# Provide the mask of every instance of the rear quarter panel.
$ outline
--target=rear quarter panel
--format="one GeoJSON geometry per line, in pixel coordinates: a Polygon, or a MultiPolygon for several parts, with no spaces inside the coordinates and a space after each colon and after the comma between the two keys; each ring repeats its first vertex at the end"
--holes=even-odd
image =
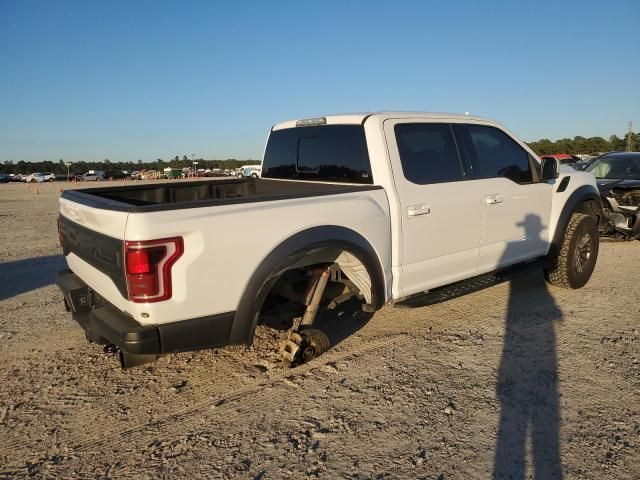
{"type": "Polygon", "coordinates": [[[385,276],[385,291],[388,299],[390,294],[391,262],[391,239],[388,202],[384,189],[377,189],[351,193],[314,197],[145,213],[130,213],[126,227],[125,240],[145,240],[179,236],[184,238],[185,252],[172,269],[173,297],[169,301],[147,304],[130,304],[128,310],[140,323],[162,323],[233,311],[237,309],[240,298],[253,273],[262,260],[279,244],[294,234],[315,226],[336,225],[354,230],[367,239],[376,252],[385,276]]]}

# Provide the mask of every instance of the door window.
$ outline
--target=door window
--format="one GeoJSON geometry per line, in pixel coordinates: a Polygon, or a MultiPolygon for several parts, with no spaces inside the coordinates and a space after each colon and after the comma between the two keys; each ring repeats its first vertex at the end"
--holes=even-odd
{"type": "Polygon", "coordinates": [[[533,176],[529,159],[529,154],[519,145],[505,133],[496,128],[482,125],[466,125],[467,139],[471,144],[472,148],[470,152],[474,178],[483,178],[505,177],[517,183],[529,183],[533,181],[533,176]]]}
{"type": "Polygon", "coordinates": [[[450,126],[446,124],[427,123],[423,124],[404,124],[396,124],[394,129],[400,157],[403,173],[406,179],[415,184],[425,184],[456,181],[462,180],[462,169],[455,142],[450,126]]]}

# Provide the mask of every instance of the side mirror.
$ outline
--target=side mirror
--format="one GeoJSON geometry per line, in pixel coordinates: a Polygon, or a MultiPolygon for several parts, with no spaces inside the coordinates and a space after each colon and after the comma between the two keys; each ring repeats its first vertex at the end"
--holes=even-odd
{"type": "Polygon", "coordinates": [[[541,168],[541,181],[545,182],[549,180],[555,179],[559,177],[559,168],[560,164],[558,160],[554,158],[547,157],[542,159],[541,168]]]}

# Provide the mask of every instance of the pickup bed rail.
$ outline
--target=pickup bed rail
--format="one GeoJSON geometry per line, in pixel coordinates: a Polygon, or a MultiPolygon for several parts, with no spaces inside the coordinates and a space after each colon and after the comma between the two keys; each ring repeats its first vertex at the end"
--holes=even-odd
{"type": "Polygon", "coordinates": [[[94,208],[130,212],[148,212],[245,203],[270,201],[349,193],[357,191],[373,190],[383,188],[375,185],[343,184],[251,178],[243,179],[193,181],[180,181],[161,184],[133,185],[125,189],[121,186],[72,190],[66,190],[61,197],[94,208]]]}

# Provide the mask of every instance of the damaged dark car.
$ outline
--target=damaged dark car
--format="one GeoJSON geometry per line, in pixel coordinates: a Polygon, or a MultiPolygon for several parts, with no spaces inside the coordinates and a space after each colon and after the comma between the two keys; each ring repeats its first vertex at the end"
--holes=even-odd
{"type": "Polygon", "coordinates": [[[596,177],[599,190],[603,200],[603,210],[604,216],[600,225],[600,231],[602,235],[624,240],[640,239],[640,152],[616,152],[600,156],[585,169],[596,177]]]}

